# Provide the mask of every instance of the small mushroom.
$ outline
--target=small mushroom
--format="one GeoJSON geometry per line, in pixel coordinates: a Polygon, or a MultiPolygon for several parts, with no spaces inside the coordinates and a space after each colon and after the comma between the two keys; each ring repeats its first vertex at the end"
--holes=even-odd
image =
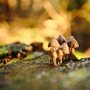
{"type": "MultiPolygon", "coordinates": [[[[50,54],[53,58],[54,67],[55,66],[57,66],[57,51],[59,47],[60,49],[60,46],[57,40],[55,39],[53,39],[49,42],[48,47],[50,47],[50,54]]],[[[50,62],[50,56],[49,58],[49,64],[50,62]]]]}
{"type": "Polygon", "coordinates": [[[69,55],[69,60],[71,56],[71,54],[75,52],[75,48],[79,47],[79,45],[75,38],[72,36],[67,40],[67,43],[69,47],[70,54],[69,55]]]}
{"type": "Polygon", "coordinates": [[[72,36],[67,40],[67,43],[70,48],[71,47],[75,48],[79,47],[79,45],[75,38],[72,36]]]}
{"type": "MultiPolygon", "coordinates": [[[[65,58],[65,61],[68,55],[70,60],[71,55],[75,50],[75,48],[79,47],[79,45],[75,38],[72,36],[68,39],[66,40],[67,39],[63,36],[62,35],[58,36],[58,37],[53,39],[49,42],[48,47],[50,47],[50,55],[51,57],[52,55],[54,66],[60,65],[61,64],[63,59],[65,58]]],[[[50,57],[49,57],[48,61],[49,59],[49,65],[50,63],[50,57]]]]}
{"type": "Polygon", "coordinates": [[[68,43],[63,43],[61,46],[61,50],[63,51],[58,50],[60,51],[58,55],[59,57],[59,62],[60,60],[62,64],[62,59],[65,57],[66,60],[66,55],[70,54],[69,53],[69,48],[67,44],[68,43]]]}
{"type": "Polygon", "coordinates": [[[53,39],[49,42],[48,47],[60,47],[60,46],[59,42],[55,39],[53,39]]]}
{"type": "Polygon", "coordinates": [[[63,43],[61,46],[62,50],[64,54],[69,54],[69,48],[67,44],[68,43],[63,43]]]}
{"type": "Polygon", "coordinates": [[[63,56],[64,54],[62,50],[61,49],[60,47],[57,52],[58,58],[58,64],[59,66],[62,62],[63,56]]]}
{"type": "Polygon", "coordinates": [[[70,53],[72,53],[76,50],[73,50],[78,47],[79,47],[79,45],[75,38],[72,36],[67,40],[68,47],[69,45],[70,53]]]}
{"type": "Polygon", "coordinates": [[[64,36],[60,35],[56,38],[60,45],[66,42],[66,38],[64,36]]]}
{"type": "MultiPolygon", "coordinates": [[[[57,66],[57,59],[58,55],[57,57],[57,51],[56,53],[57,49],[58,48],[53,47],[50,49],[51,55],[53,58],[54,67],[55,66],[57,66]]],[[[50,61],[49,60],[49,62],[50,62],[50,61]]]]}

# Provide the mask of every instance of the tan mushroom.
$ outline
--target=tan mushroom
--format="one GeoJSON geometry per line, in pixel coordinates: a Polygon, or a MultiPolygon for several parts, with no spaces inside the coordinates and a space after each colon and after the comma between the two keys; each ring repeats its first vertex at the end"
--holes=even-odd
{"type": "Polygon", "coordinates": [[[67,44],[68,43],[63,43],[59,49],[57,54],[58,56],[59,66],[62,62],[62,60],[65,56],[69,54],[69,48],[67,44]]]}
{"type": "Polygon", "coordinates": [[[79,45],[75,38],[72,36],[67,40],[68,47],[69,45],[69,49],[70,55],[69,53],[69,58],[70,60],[71,54],[73,54],[75,52],[75,48],[79,47],[79,45]]]}
{"type": "MultiPolygon", "coordinates": [[[[54,66],[57,66],[57,56],[58,58],[57,53],[58,48],[60,48],[60,46],[57,40],[55,39],[53,39],[49,42],[48,47],[50,47],[50,55],[51,57],[52,55],[53,59],[54,66]]],[[[49,65],[50,63],[50,57],[49,58],[49,65]]]]}
{"type": "Polygon", "coordinates": [[[69,48],[67,44],[68,43],[63,43],[61,46],[62,50],[64,54],[69,54],[69,48]]]}
{"type": "Polygon", "coordinates": [[[58,64],[59,66],[62,62],[62,61],[64,54],[62,50],[61,49],[60,47],[57,52],[58,60],[58,64]]]}
{"type": "Polygon", "coordinates": [[[51,39],[48,45],[48,47],[60,47],[60,45],[56,39],[52,39],[52,41],[51,39]]]}
{"type": "MultiPolygon", "coordinates": [[[[71,55],[75,50],[75,48],[79,47],[79,45],[75,38],[72,36],[68,39],[66,40],[67,39],[63,36],[61,35],[58,37],[53,39],[49,42],[48,47],[50,47],[50,55],[51,57],[52,55],[54,66],[60,65],[61,64],[63,59],[65,58],[65,61],[66,59],[69,55],[69,60],[71,55]]],[[[50,63],[50,58],[49,56],[49,65],[50,63]]]]}
{"type": "Polygon", "coordinates": [[[75,38],[72,36],[67,40],[68,47],[69,45],[70,53],[74,53],[75,49],[75,48],[79,47],[79,45],[75,38]]]}
{"type": "MultiPolygon", "coordinates": [[[[57,57],[57,51],[56,53],[57,49],[56,47],[53,47],[50,49],[51,55],[53,58],[54,67],[55,66],[57,66],[57,59],[58,55],[57,57]]],[[[49,62],[50,64],[50,61],[49,62]]]]}

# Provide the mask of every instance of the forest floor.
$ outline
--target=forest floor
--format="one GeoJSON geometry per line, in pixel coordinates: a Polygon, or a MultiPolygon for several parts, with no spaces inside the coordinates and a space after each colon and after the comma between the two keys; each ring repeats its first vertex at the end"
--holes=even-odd
{"type": "Polygon", "coordinates": [[[33,90],[66,90],[90,90],[90,60],[89,58],[77,60],[73,59],[65,61],[59,66],[57,67],[53,66],[52,59],[51,57],[51,65],[48,64],[48,54],[43,51],[35,51],[30,53],[25,57],[21,59],[22,58],[14,58],[12,61],[5,64],[0,63],[0,90],[33,90]]]}

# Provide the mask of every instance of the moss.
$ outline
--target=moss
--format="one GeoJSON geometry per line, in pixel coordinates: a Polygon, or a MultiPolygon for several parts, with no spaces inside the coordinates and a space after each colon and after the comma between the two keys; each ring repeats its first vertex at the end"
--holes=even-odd
{"type": "Polygon", "coordinates": [[[9,51],[5,48],[3,47],[1,48],[0,49],[0,55],[7,54],[8,52],[9,51]]]}
{"type": "MultiPolygon", "coordinates": [[[[7,64],[0,68],[0,74],[2,77],[0,78],[4,77],[5,82],[0,82],[0,86],[2,84],[3,89],[6,90],[25,90],[23,89],[32,90],[50,90],[66,90],[64,89],[73,90],[85,90],[85,87],[84,89],[80,89],[80,87],[82,87],[83,83],[82,85],[83,81],[85,86],[87,84],[86,82],[87,78],[89,81],[90,79],[88,76],[90,75],[90,71],[87,66],[83,66],[79,68],[78,65],[78,64],[82,65],[83,61],[82,60],[78,61],[69,61],[64,63],[60,66],[56,67],[53,66],[48,64],[48,55],[41,52],[36,53],[34,52],[35,53],[31,53],[25,58],[19,59],[15,59],[11,61],[7,64]],[[17,62],[14,62],[15,61],[17,62]],[[79,87],[76,87],[77,86],[79,87]]],[[[84,63],[88,62],[86,63],[89,64],[90,64],[90,62],[89,60],[84,63]]],[[[89,86],[88,87],[89,89],[89,86]]]]}

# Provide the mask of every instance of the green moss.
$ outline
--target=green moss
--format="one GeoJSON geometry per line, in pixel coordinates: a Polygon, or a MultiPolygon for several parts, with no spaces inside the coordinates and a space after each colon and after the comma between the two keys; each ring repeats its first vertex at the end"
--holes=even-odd
{"type": "Polygon", "coordinates": [[[8,52],[8,51],[5,47],[1,47],[3,48],[0,48],[0,55],[5,54],[9,53],[8,52]]]}
{"type": "Polygon", "coordinates": [[[35,58],[35,54],[33,53],[32,53],[28,55],[23,59],[25,60],[27,60],[30,59],[28,60],[33,59],[35,58]]]}

